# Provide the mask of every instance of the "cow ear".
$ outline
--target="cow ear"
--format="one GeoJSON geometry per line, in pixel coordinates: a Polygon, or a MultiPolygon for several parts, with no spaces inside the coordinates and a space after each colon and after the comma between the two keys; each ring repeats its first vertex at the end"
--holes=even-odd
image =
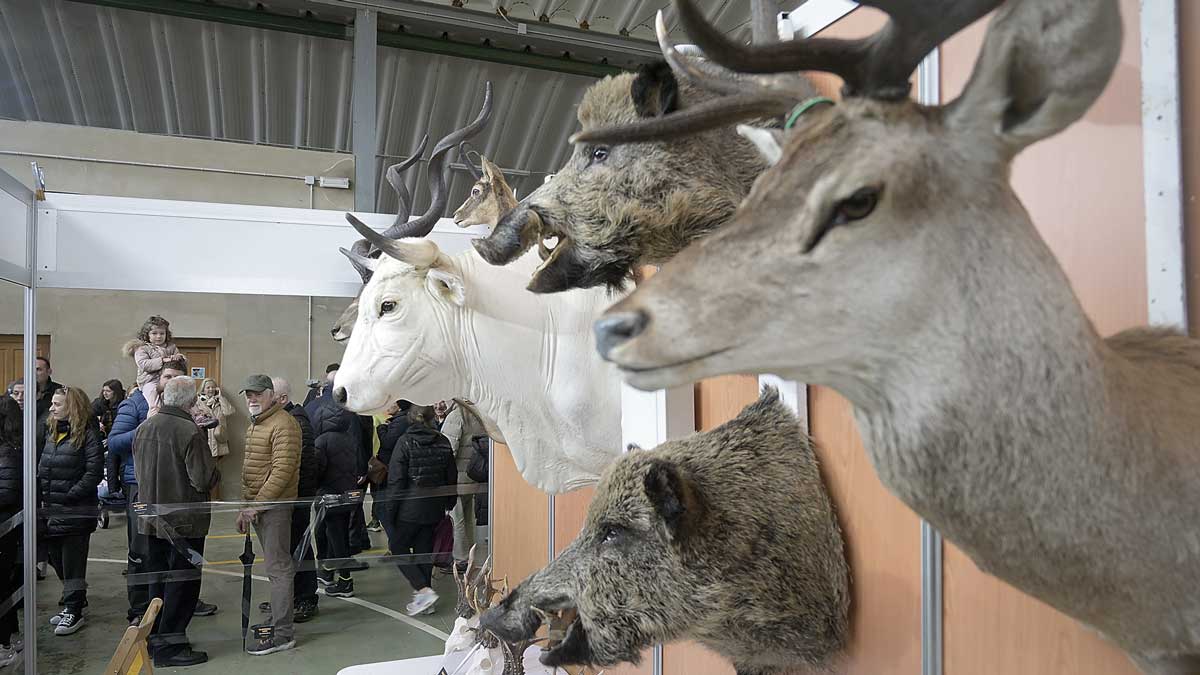
{"type": "Polygon", "coordinates": [[[661,460],[654,460],[650,464],[644,479],[644,488],[648,499],[658,515],[662,518],[673,538],[679,540],[687,536],[701,515],[701,506],[694,486],[681,473],[675,465],[661,460]]]}
{"type": "Polygon", "coordinates": [[[456,270],[449,268],[432,267],[428,270],[426,282],[429,289],[435,296],[460,307],[465,304],[465,285],[461,277],[456,270]]]}
{"type": "Polygon", "coordinates": [[[640,66],[631,85],[631,97],[637,114],[642,117],[660,117],[675,111],[679,106],[678,84],[674,74],[665,61],[657,62],[640,66]]]}

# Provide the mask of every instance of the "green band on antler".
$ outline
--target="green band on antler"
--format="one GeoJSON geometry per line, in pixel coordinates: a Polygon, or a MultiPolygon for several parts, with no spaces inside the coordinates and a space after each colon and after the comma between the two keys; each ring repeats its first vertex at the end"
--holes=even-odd
{"type": "Polygon", "coordinates": [[[802,115],[814,107],[821,104],[828,104],[833,105],[837,102],[827,97],[819,96],[805,100],[792,109],[786,121],[784,129],[789,130],[802,115]]]}

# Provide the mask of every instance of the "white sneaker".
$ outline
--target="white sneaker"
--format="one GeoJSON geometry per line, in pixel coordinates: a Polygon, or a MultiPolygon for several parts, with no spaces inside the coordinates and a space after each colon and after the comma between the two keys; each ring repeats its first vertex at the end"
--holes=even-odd
{"type": "Polygon", "coordinates": [[[406,611],[409,616],[415,616],[423,614],[433,614],[435,611],[435,605],[439,598],[436,592],[431,590],[427,592],[419,592],[415,594],[412,601],[406,605],[406,611]]]}
{"type": "Polygon", "coordinates": [[[85,620],[83,614],[75,614],[67,613],[62,615],[61,621],[57,624],[54,630],[55,635],[62,636],[70,635],[76,632],[85,625],[85,620]]]}
{"type": "Polygon", "coordinates": [[[62,618],[66,613],[66,608],[63,608],[56,614],[49,618],[49,624],[52,626],[57,626],[61,622],[62,618]]]}
{"type": "Polygon", "coordinates": [[[16,662],[18,655],[17,650],[10,646],[0,645],[0,669],[11,665],[16,662]]]}

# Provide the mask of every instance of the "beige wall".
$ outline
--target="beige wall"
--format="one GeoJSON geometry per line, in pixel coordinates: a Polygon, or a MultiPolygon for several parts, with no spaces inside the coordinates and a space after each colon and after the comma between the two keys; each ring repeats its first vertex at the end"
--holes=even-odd
{"type": "MultiPolygon", "coordinates": [[[[0,120],[0,150],[67,156],[304,176],[353,177],[354,163],[351,155],[198,139],[179,138],[91,127],[0,120]]],[[[48,190],[72,193],[309,208],[310,188],[300,179],[273,178],[35,157],[27,155],[0,154],[0,167],[28,186],[33,182],[29,163],[36,160],[44,170],[48,190]]],[[[353,190],[314,188],[314,208],[347,210],[353,207],[353,190]]]]}

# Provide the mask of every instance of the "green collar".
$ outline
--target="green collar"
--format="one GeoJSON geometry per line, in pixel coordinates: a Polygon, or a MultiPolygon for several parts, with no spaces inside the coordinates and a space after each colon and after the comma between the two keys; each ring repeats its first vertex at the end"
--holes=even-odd
{"type": "Polygon", "coordinates": [[[786,130],[792,128],[798,119],[805,113],[817,105],[825,104],[836,105],[835,101],[827,97],[822,96],[818,96],[805,100],[794,107],[788,116],[784,128],[786,130]]]}

